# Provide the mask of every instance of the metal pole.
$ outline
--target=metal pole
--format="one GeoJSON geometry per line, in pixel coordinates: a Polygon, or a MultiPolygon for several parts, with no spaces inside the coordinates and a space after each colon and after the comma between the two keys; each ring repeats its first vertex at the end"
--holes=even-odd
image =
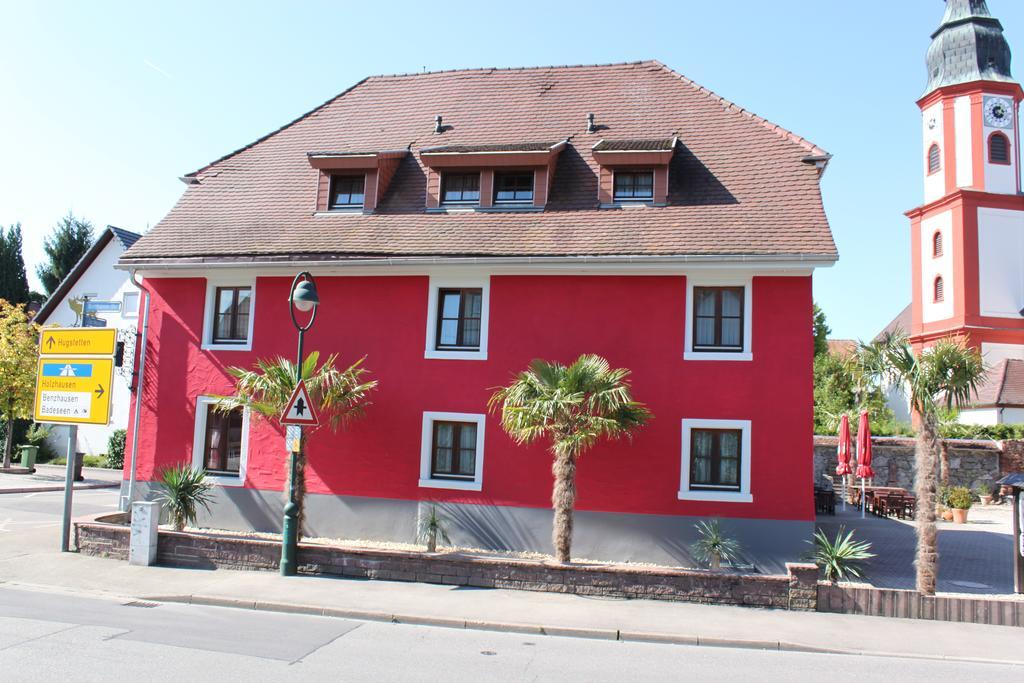
{"type": "MultiPolygon", "coordinates": [[[[288,500],[284,507],[284,515],[282,529],[282,549],[280,565],[280,575],[285,576],[294,576],[297,572],[297,541],[298,531],[297,526],[298,506],[296,500],[297,459],[301,453],[302,443],[301,426],[298,431],[298,443],[289,449],[289,467],[288,500]]],[[[296,375],[296,385],[302,378],[304,331],[300,326],[298,333],[298,345],[296,375]]]]}
{"type": "Polygon", "coordinates": [[[70,548],[71,520],[74,474],[77,443],[77,425],[71,425],[69,429],[67,448],[67,457],[65,479],[65,493],[62,523],[61,552],[69,552],[70,548]]]}
{"type": "Polygon", "coordinates": [[[1013,532],[1015,556],[1014,569],[1014,585],[1016,594],[1024,594],[1024,509],[1022,509],[1022,497],[1024,493],[1021,489],[1015,489],[1013,496],[1013,532]]]}

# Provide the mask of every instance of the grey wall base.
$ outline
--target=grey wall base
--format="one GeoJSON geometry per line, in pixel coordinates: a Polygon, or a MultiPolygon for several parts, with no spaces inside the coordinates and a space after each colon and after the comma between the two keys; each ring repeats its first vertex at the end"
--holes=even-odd
{"type": "MultiPolygon", "coordinates": [[[[700,565],[691,556],[691,545],[698,539],[693,525],[705,518],[579,511],[575,514],[573,557],[601,561],[623,561],[695,567],[700,565]]],[[[316,537],[416,543],[418,519],[434,502],[309,494],[306,501],[306,536],[316,537]]],[[[547,509],[442,503],[436,505],[447,520],[449,533],[454,545],[494,550],[552,552],[551,535],[552,511],[547,509]]],[[[785,563],[798,561],[809,551],[814,522],[723,518],[719,521],[724,532],[740,541],[745,561],[763,573],[785,574],[785,563]]],[[[214,493],[215,503],[198,519],[201,526],[241,531],[281,532],[282,493],[242,488],[218,487],[214,493]]],[[[152,486],[146,482],[138,482],[139,498],[149,498],[152,486]]]]}

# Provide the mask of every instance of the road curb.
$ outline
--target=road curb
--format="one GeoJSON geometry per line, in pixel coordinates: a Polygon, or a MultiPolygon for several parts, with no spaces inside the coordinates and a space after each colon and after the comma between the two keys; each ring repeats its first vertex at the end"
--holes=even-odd
{"type": "Polygon", "coordinates": [[[651,632],[539,625],[519,623],[461,619],[337,608],[200,595],[154,595],[139,597],[139,600],[234,608],[401,624],[430,626],[469,630],[489,631],[558,637],[571,637],[632,642],[729,648],[753,650],[853,656],[863,656],[1019,666],[1024,667],[1024,660],[1006,660],[890,652],[881,652],[822,647],[784,641],[740,639],[651,632]]]}
{"type": "MultiPolygon", "coordinates": [[[[0,495],[7,494],[50,492],[65,491],[64,485],[58,486],[27,487],[12,489],[0,489],[0,495]]],[[[96,484],[89,484],[77,485],[73,487],[73,491],[103,489],[111,489],[120,487],[120,482],[96,484]]]]}

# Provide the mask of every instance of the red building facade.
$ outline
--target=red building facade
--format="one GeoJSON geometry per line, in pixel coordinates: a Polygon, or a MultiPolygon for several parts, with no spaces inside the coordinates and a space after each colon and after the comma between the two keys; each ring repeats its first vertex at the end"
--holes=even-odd
{"type": "Polygon", "coordinates": [[[811,274],[837,258],[817,186],[828,157],[822,150],[708,92],[656,62],[608,66],[472,71],[370,78],[275,133],[186,177],[189,189],[169,215],[122,258],[122,266],[137,271],[150,293],[139,420],[131,425],[124,492],[137,499],[148,495],[161,468],[184,460],[207,469],[218,486],[210,526],[268,531],[279,529],[285,458],[282,430],[246,412],[222,417],[208,410],[214,396],[232,393],[229,366],[249,367],[259,358],[294,355],[295,335],[288,316],[288,288],[295,271],[312,271],[322,304],[305,348],[338,355],[343,366],[361,358],[379,384],[366,415],[344,432],[316,431],[308,441],[306,534],[413,542],[420,508],[436,502],[449,518],[453,542],[474,547],[550,551],[551,457],[542,446],[516,447],[485,407],[490,393],[536,357],[569,362],[582,353],[597,353],[632,371],[634,393],[656,416],[631,442],[603,444],[584,455],[579,470],[575,556],[688,564],[694,522],[715,516],[743,542],[748,562],[768,571],[803,553],[813,525],[811,274]]]}

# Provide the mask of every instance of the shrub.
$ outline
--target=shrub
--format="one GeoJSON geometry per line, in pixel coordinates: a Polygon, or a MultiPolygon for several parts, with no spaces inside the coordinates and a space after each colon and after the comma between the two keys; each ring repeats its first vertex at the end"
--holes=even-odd
{"type": "Polygon", "coordinates": [[[447,530],[447,521],[446,517],[439,513],[436,505],[431,505],[429,513],[421,516],[418,535],[420,540],[426,544],[428,552],[436,552],[438,538],[446,545],[450,545],[451,542],[447,530]]]}
{"type": "Polygon", "coordinates": [[[1024,439],[1024,424],[973,425],[953,423],[940,426],[940,434],[943,438],[952,439],[1004,440],[1024,439]]]}
{"type": "Polygon", "coordinates": [[[951,488],[948,495],[948,507],[955,509],[969,509],[974,501],[974,498],[969,488],[960,486],[951,488]]]}
{"type": "Polygon", "coordinates": [[[28,444],[37,447],[48,438],[52,430],[49,426],[41,424],[32,424],[27,430],[24,437],[28,444]]]}
{"type": "Polygon", "coordinates": [[[123,469],[126,440],[126,429],[116,429],[110,436],[108,440],[107,451],[107,466],[114,469],[123,469]]]}
{"type": "Polygon", "coordinates": [[[209,512],[212,499],[210,492],[214,486],[206,480],[205,471],[180,463],[162,470],[158,482],[159,492],[156,499],[167,512],[171,523],[175,530],[181,531],[187,525],[194,525],[198,515],[199,506],[209,512]]]}
{"type": "Polygon", "coordinates": [[[844,537],[845,526],[840,528],[834,541],[829,539],[821,529],[816,530],[813,541],[807,541],[815,546],[811,558],[818,567],[824,570],[826,580],[833,583],[840,580],[863,577],[862,563],[866,560],[876,556],[869,552],[871,545],[868,541],[853,541],[853,531],[847,532],[844,537]]]}
{"type": "Polygon", "coordinates": [[[719,521],[715,519],[710,522],[703,521],[693,525],[701,538],[692,546],[693,554],[699,561],[709,566],[714,570],[719,569],[722,561],[731,564],[735,564],[741,551],[741,547],[738,541],[723,534],[720,528],[719,521]]]}

